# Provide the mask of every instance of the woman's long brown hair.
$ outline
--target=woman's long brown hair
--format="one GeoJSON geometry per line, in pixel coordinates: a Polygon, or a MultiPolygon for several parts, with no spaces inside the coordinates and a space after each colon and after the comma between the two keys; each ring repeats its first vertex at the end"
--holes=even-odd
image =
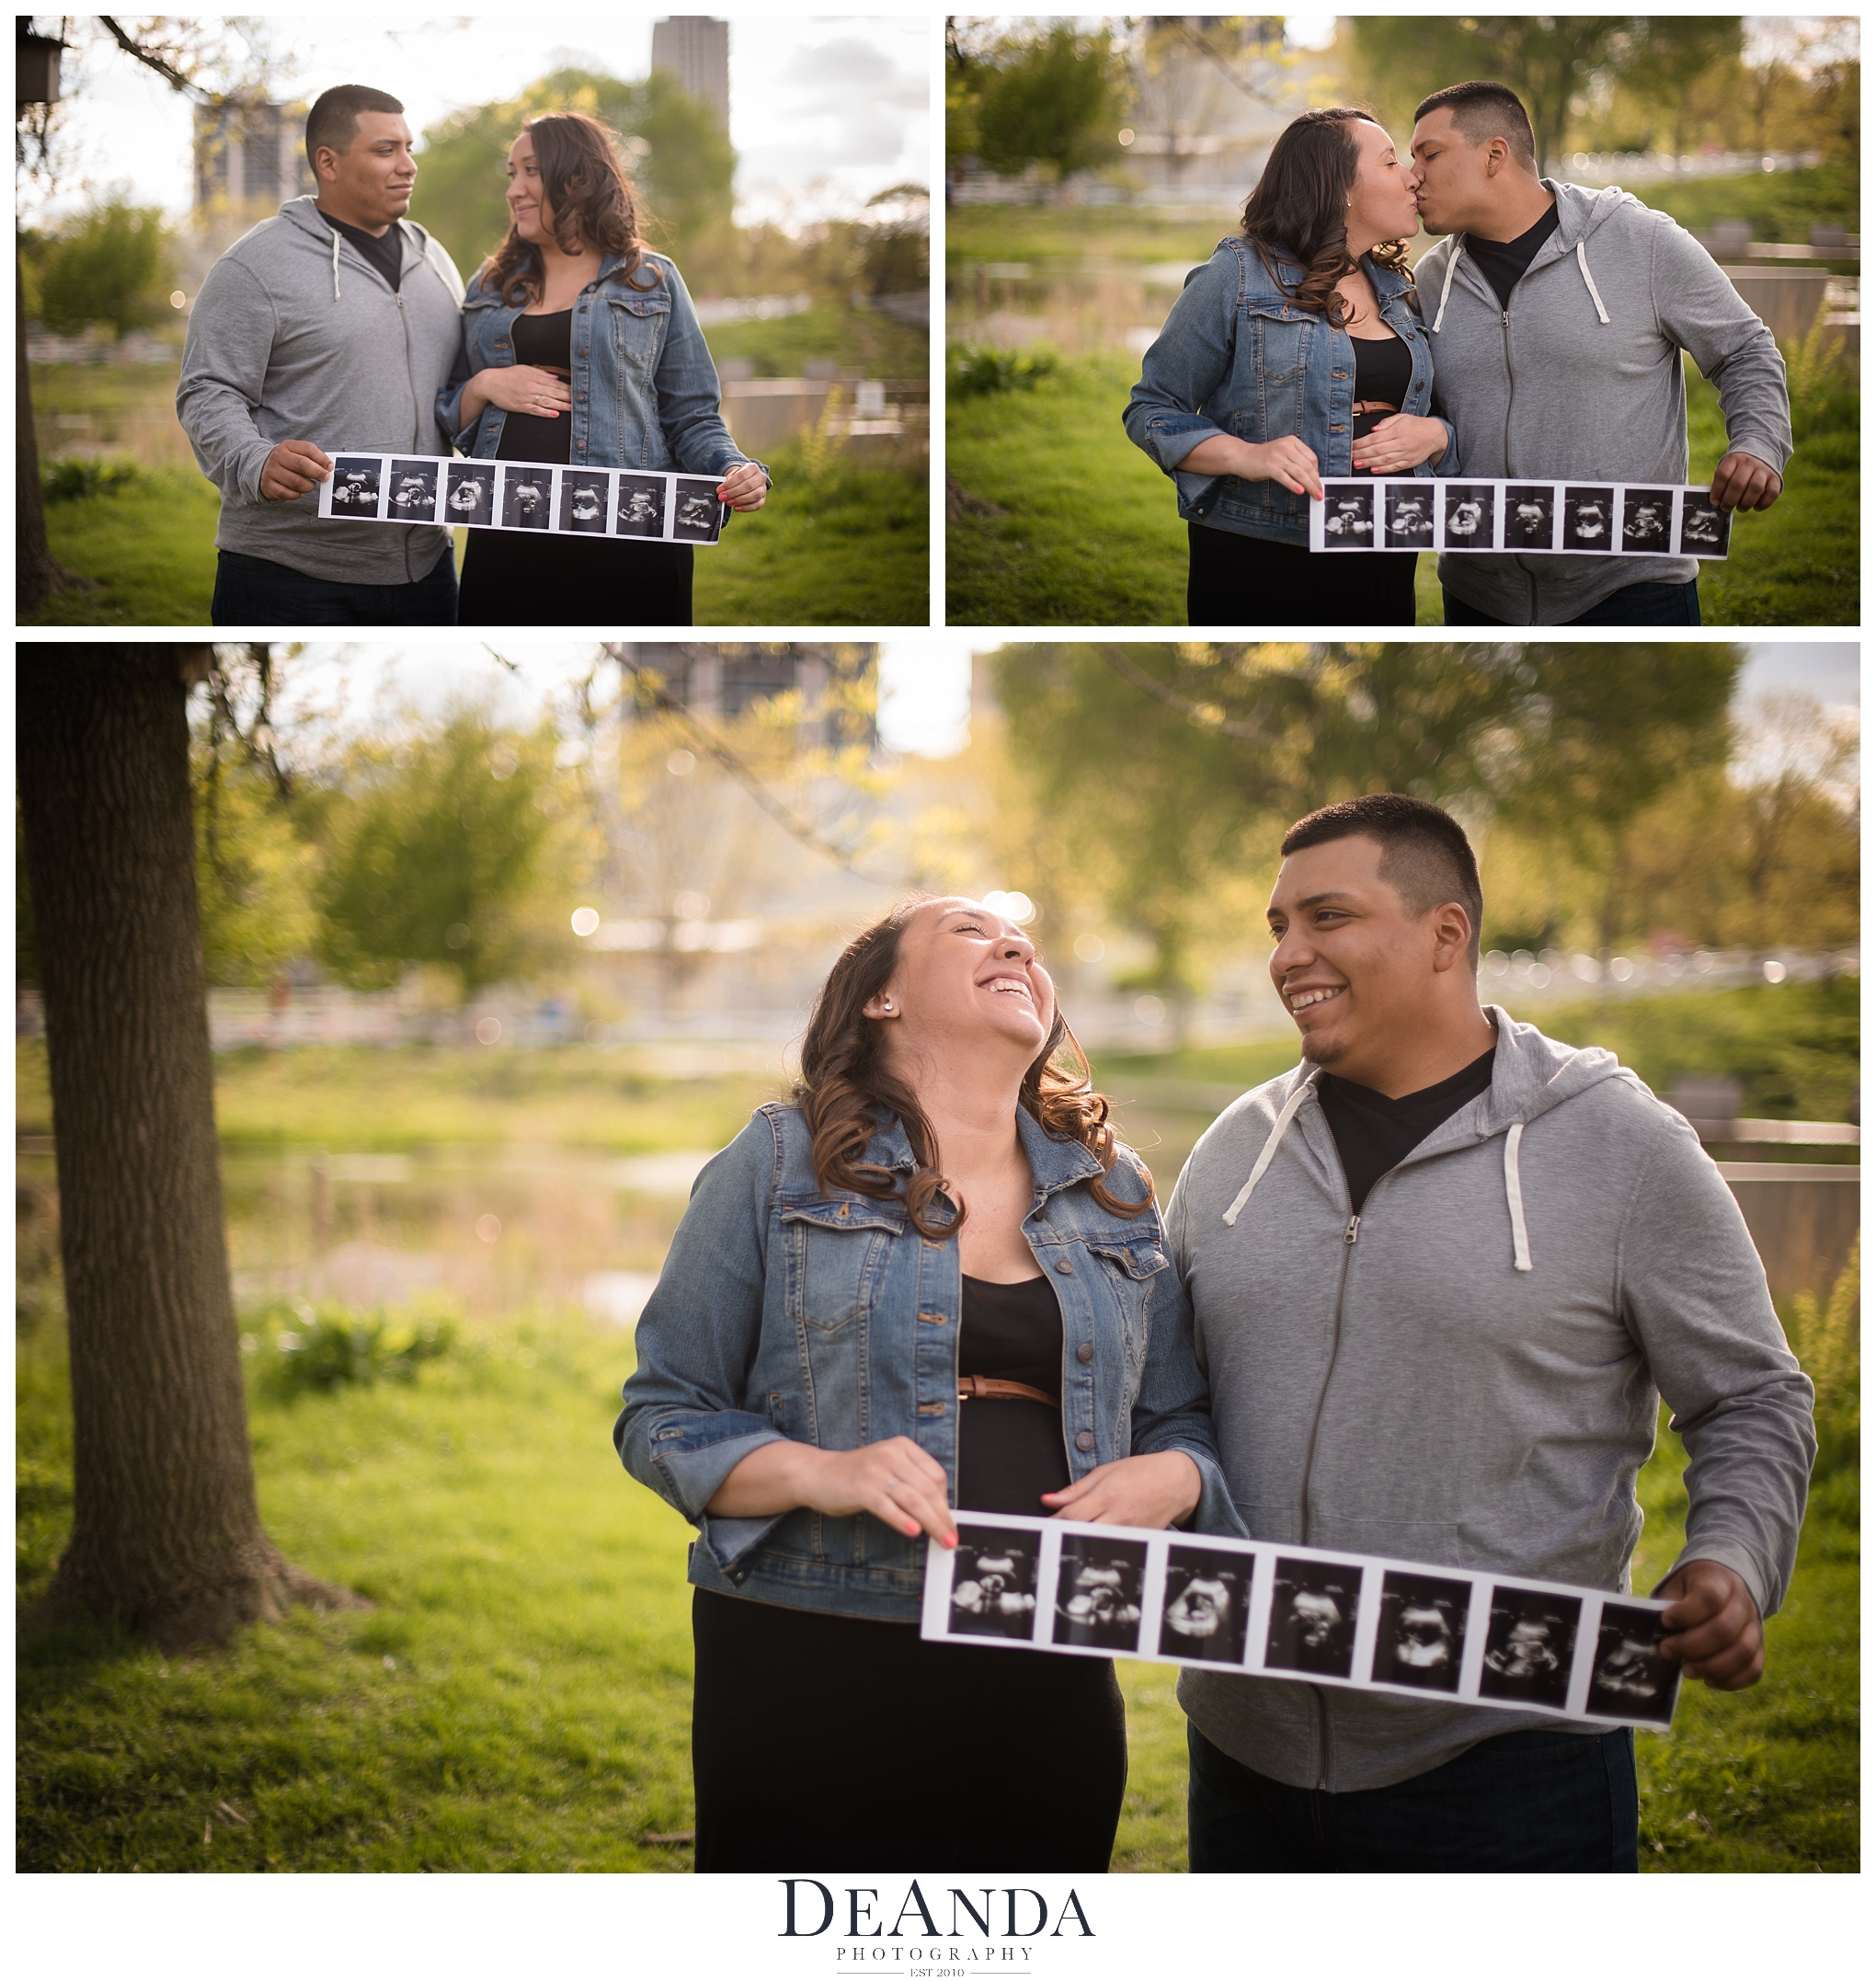
{"type": "MultiPolygon", "coordinates": [[[[936,1139],[913,1092],[885,1066],[884,1027],[864,1015],[864,1007],[891,980],[906,921],[923,902],[915,898],[855,938],[840,956],[818,996],[802,1050],[802,1070],[793,1093],[812,1135],[812,1159],[818,1185],[885,1200],[898,1197],[895,1174],[864,1161],[868,1139],[898,1117],[918,1165],[904,1193],[908,1217],[920,1234],[933,1240],[955,1235],[967,1214],[937,1166],[936,1139]],[[943,1220],[932,1208],[941,1193],[955,1206],[955,1215],[943,1220]]],[[[1112,1194],[1104,1181],[1120,1153],[1106,1098],[1092,1088],[1087,1062],[1058,1007],[1049,1036],[1024,1074],[1018,1103],[1053,1139],[1080,1142],[1100,1161],[1104,1175],[1091,1182],[1090,1192],[1104,1209],[1121,1217],[1140,1213],[1153,1202],[1153,1180],[1140,1164],[1147,1195],[1132,1201],[1112,1194]]]]}
{"type": "MultiPolygon", "coordinates": [[[[657,286],[631,281],[642,259],[637,196],[621,164],[612,132],[593,117],[571,110],[549,113],[524,121],[521,133],[532,137],[545,204],[552,211],[555,241],[565,254],[577,254],[583,244],[625,258],[611,277],[635,289],[657,286]]],[[[509,306],[523,306],[539,302],[545,275],[540,249],[520,237],[511,223],[508,235],[479,271],[486,286],[495,288],[509,306]]]]}
{"type": "MultiPolygon", "coordinates": [[[[1275,282],[1302,309],[1342,329],[1345,318],[1335,296],[1338,283],[1360,265],[1347,248],[1346,212],[1360,165],[1352,125],[1375,120],[1365,109],[1340,107],[1309,110],[1297,117],[1279,135],[1242,214],[1242,230],[1275,282]],[[1300,283],[1292,291],[1276,271],[1277,259],[1299,261],[1305,270],[1300,283]]],[[[1368,252],[1376,264],[1406,276],[1411,273],[1405,239],[1378,245],[1368,252]]]]}

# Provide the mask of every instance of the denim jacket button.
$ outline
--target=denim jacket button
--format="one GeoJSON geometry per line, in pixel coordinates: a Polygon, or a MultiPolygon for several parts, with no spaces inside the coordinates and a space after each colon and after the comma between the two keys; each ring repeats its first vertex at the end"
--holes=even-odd
{"type": "Polygon", "coordinates": [[[1065,1275],[1071,1275],[1073,1271],[1072,1264],[1066,1259],[1057,1260],[1055,1269],[1059,1273],[1065,1275]]]}
{"type": "Polygon", "coordinates": [[[1076,1353],[1078,1361],[1083,1364],[1091,1363],[1093,1358],[1094,1350],[1092,1343],[1084,1342],[1078,1346],[1076,1353]]]}
{"type": "Polygon", "coordinates": [[[1095,1445],[1095,1437],[1091,1431],[1084,1430],[1077,1434],[1075,1443],[1077,1449],[1084,1453],[1092,1450],[1095,1445]]]}

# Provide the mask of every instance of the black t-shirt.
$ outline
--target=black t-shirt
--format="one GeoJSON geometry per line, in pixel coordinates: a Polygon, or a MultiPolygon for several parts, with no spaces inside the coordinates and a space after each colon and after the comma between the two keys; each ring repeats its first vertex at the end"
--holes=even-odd
{"type": "MultiPolygon", "coordinates": [[[[1070,1482],[1059,1405],[1006,1397],[961,1402],[957,1451],[958,1505],[974,1511],[1047,1515],[1040,1494],[1065,1489],[1070,1482]]],[[[963,1276],[957,1373],[1022,1382],[1058,1398],[1061,1385],[1062,1328],[1060,1308],[1051,1282],[1040,1276],[1021,1282],[1001,1283],[963,1276]]]]}
{"type": "Polygon", "coordinates": [[[398,292],[401,282],[403,239],[400,229],[394,223],[381,235],[373,235],[362,229],[339,220],[321,209],[321,217],[361,254],[383,274],[394,292],[398,292]]]}
{"type": "Polygon", "coordinates": [[[1499,297],[1502,311],[1508,308],[1512,289],[1526,271],[1539,247],[1559,224],[1559,212],[1554,200],[1545,214],[1530,228],[1513,241],[1502,243],[1465,235],[1465,246],[1499,297]]]}
{"type": "Polygon", "coordinates": [[[1457,1074],[1429,1088],[1396,1099],[1326,1072],[1319,1081],[1318,1094],[1332,1130],[1349,1185],[1352,1208],[1358,1214],[1374,1185],[1466,1103],[1491,1087],[1495,1044],[1457,1074]]]}
{"type": "MultiPolygon", "coordinates": [[[[1356,353],[1355,404],[1379,404],[1391,409],[1355,414],[1351,439],[1362,440],[1383,419],[1390,418],[1404,405],[1412,382],[1413,362],[1410,349],[1398,336],[1390,335],[1381,338],[1353,338],[1356,353]]],[[[1356,474],[1369,474],[1371,470],[1356,469],[1356,474]]]]}

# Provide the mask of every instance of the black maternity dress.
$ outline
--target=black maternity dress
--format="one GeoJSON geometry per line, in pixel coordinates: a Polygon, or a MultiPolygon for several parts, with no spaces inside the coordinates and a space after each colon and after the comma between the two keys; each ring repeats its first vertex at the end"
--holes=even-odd
{"type": "MultiPolygon", "coordinates": [[[[1104,1872],[1111,1852],[1127,1778],[1126,1712],[1111,1660],[924,1642],[914,1626],[784,1608],[699,1589],[692,1593],[696,1664],[693,1737],[698,1872],[1104,1872]]],[[[958,1502],[965,1510],[1047,1515],[1038,1495],[1070,1483],[1058,1403],[987,1398],[960,1403],[958,1502]]],[[[1061,1313],[1051,1285],[1041,1277],[1007,1285],[964,1277],[959,1372],[1025,1383],[1060,1398],[1061,1313]]]]}
{"type": "MultiPolygon", "coordinates": [[[[1310,548],[1189,522],[1188,623],[1194,626],[1232,626],[1256,630],[1312,624],[1413,625],[1415,618],[1414,578],[1418,558],[1403,552],[1316,554],[1310,548]]],[[[1391,333],[1376,338],[1356,338],[1355,404],[1374,403],[1397,410],[1405,401],[1412,380],[1412,355],[1406,344],[1391,333]]],[[[1391,413],[1380,410],[1355,415],[1352,438],[1359,441],[1391,413]]]]}
{"type": "MultiPolygon", "coordinates": [[[[459,625],[546,626],[690,626],[692,623],[692,548],[690,544],[645,543],[551,532],[480,529],[469,532],[457,611],[459,625]]],[[[572,420],[509,411],[506,416],[497,458],[563,464],[571,461],[572,420]]],[[[570,372],[573,311],[516,317],[513,328],[515,362],[570,372]]]]}

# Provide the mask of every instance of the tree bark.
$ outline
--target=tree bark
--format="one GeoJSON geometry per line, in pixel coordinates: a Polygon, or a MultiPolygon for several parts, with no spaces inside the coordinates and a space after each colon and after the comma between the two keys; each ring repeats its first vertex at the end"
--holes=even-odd
{"type": "Polygon", "coordinates": [[[16,485],[17,527],[17,612],[22,614],[39,606],[53,594],[80,582],[57,564],[51,552],[45,525],[40,468],[32,406],[21,272],[16,257],[17,335],[16,485]]]}
{"type": "Polygon", "coordinates": [[[184,674],[206,667],[206,646],[22,645],[17,650],[17,778],[37,927],[50,1059],[74,1415],[74,1526],[38,1621],[115,1618],[169,1649],[223,1641],[242,1623],[280,1619],[290,1603],[358,1608],[360,1599],[291,1567],[264,1532],[258,1517],[226,1253],[196,876],[184,674]]]}

